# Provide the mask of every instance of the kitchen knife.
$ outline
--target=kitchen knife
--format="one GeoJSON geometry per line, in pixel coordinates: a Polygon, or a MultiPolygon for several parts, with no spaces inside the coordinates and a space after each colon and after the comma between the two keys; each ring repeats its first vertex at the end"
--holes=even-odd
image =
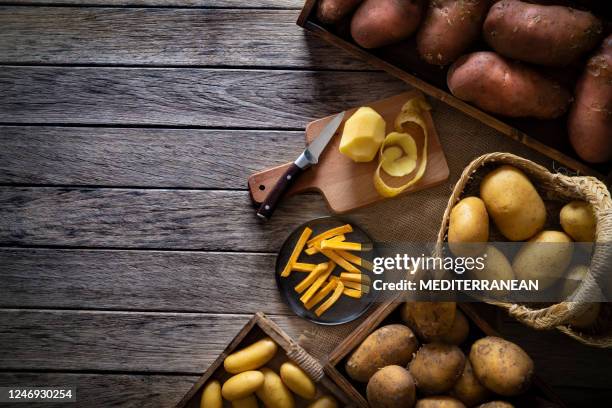
{"type": "Polygon", "coordinates": [[[302,172],[311,166],[317,164],[321,154],[336,132],[342,122],[345,112],[342,112],[337,115],[325,126],[321,132],[307,147],[278,180],[257,211],[257,215],[263,219],[269,219],[272,215],[280,199],[283,195],[291,186],[302,172]]]}

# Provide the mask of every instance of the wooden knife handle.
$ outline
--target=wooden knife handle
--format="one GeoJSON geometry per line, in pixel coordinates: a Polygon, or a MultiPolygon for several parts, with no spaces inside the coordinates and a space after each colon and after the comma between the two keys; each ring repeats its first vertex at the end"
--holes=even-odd
{"type": "Polygon", "coordinates": [[[294,163],[292,163],[279,179],[275,185],[269,193],[257,212],[257,214],[260,218],[269,219],[272,215],[284,193],[291,187],[303,170],[294,163]]]}

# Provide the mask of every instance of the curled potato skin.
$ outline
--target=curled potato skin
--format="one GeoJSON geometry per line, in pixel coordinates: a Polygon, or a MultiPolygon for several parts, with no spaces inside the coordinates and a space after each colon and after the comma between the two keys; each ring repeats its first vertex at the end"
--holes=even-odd
{"type": "Polygon", "coordinates": [[[506,57],[540,65],[553,66],[564,66],[576,61],[583,55],[594,48],[600,40],[603,32],[602,22],[591,13],[561,6],[532,4],[517,0],[501,0],[491,7],[483,25],[483,35],[488,44],[496,51],[506,57]]]}
{"type": "Polygon", "coordinates": [[[477,38],[481,31],[482,23],[490,4],[490,0],[432,0],[429,4],[425,16],[417,34],[417,49],[422,59],[431,64],[440,65],[446,65],[457,59],[477,38]]]}
{"type": "Polygon", "coordinates": [[[609,35],[604,41],[602,46],[598,52],[590,58],[584,71],[575,88],[575,101],[571,109],[568,119],[568,131],[571,143],[575,151],[583,160],[593,163],[604,163],[612,160],[612,35],[609,35]]]}
{"type": "Polygon", "coordinates": [[[554,119],[565,113],[571,101],[571,94],[555,81],[544,76],[534,69],[514,61],[508,60],[493,52],[483,51],[464,55],[453,63],[449,69],[447,76],[447,84],[452,94],[458,98],[471,103],[486,111],[510,117],[532,117],[542,119],[554,119]]]}

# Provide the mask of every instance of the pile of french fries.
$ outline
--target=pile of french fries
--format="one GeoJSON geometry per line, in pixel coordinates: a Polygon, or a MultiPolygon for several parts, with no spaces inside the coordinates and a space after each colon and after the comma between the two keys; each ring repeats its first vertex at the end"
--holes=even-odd
{"type": "Polygon", "coordinates": [[[303,230],[281,275],[284,278],[289,277],[292,272],[298,272],[307,273],[306,277],[295,286],[295,291],[301,295],[300,300],[308,311],[319,304],[314,313],[319,317],[335,304],[342,295],[359,299],[364,293],[368,293],[370,281],[367,274],[363,274],[360,268],[372,270],[372,264],[353,253],[372,250],[372,245],[346,241],[346,234],[352,233],[353,229],[350,223],[331,229],[311,238],[313,231],[307,227],[303,230]],[[303,253],[310,256],[320,253],[327,257],[329,261],[318,264],[298,262],[299,257],[303,253]],[[341,271],[338,276],[333,274],[338,266],[341,271]]]}

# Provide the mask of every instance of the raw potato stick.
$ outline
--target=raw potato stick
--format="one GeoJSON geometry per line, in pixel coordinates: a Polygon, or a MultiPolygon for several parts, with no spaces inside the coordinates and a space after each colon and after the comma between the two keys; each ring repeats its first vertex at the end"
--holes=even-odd
{"type": "Polygon", "coordinates": [[[345,250],[346,251],[369,251],[373,248],[368,244],[364,244],[353,242],[340,242],[328,240],[321,241],[321,249],[345,250]]]}
{"type": "Polygon", "coordinates": [[[320,306],[315,310],[315,314],[319,317],[329,309],[339,299],[342,294],[344,290],[344,286],[342,281],[337,281],[336,286],[332,295],[320,306]]]}
{"type": "Polygon", "coordinates": [[[343,281],[347,281],[356,282],[360,284],[362,283],[363,279],[364,279],[362,274],[360,273],[344,273],[344,272],[340,274],[340,279],[343,281]]]}
{"type": "Polygon", "coordinates": [[[321,273],[300,299],[303,303],[307,303],[314,295],[317,291],[329,277],[335,268],[336,264],[332,261],[330,261],[327,268],[325,272],[321,273]]]}
{"type": "Polygon", "coordinates": [[[359,269],[347,261],[336,253],[335,251],[331,250],[322,249],[320,252],[334,262],[349,272],[359,274],[361,273],[359,269]]]}
{"type": "Polygon", "coordinates": [[[347,251],[341,250],[336,250],[335,252],[343,258],[352,263],[358,266],[360,266],[366,269],[367,270],[372,271],[373,269],[373,265],[372,263],[357,256],[347,251]]]}
{"type": "Polygon", "coordinates": [[[334,290],[337,284],[335,280],[326,283],[326,285],[311,299],[303,306],[308,310],[309,310],[314,306],[323,300],[328,294],[334,290]]]}
{"type": "MultiPolygon", "coordinates": [[[[309,247],[304,252],[308,255],[313,255],[319,252],[321,248],[320,247],[320,243],[323,241],[320,241],[309,247]]],[[[346,238],[344,234],[342,234],[328,239],[327,241],[344,241],[346,238]]]]}
{"type": "Polygon", "coordinates": [[[312,238],[306,242],[307,246],[312,246],[317,243],[321,241],[335,236],[344,234],[349,233],[353,231],[351,224],[345,224],[345,225],[338,227],[333,228],[322,233],[312,238]]]}
{"type": "Polygon", "coordinates": [[[281,274],[281,277],[286,277],[290,275],[292,266],[297,260],[308,239],[313,231],[307,226],[302,233],[296,244],[290,257],[284,269],[281,274]]]}
{"type": "Polygon", "coordinates": [[[292,269],[293,271],[302,272],[310,272],[314,270],[317,264],[295,262],[297,263],[293,264],[292,269]]]}
{"type": "Polygon", "coordinates": [[[295,287],[295,292],[301,293],[314,283],[318,276],[326,270],[328,266],[328,262],[324,263],[318,264],[316,268],[304,279],[297,285],[295,287]]]}
{"type": "Polygon", "coordinates": [[[344,288],[343,293],[345,295],[353,298],[357,298],[358,299],[362,297],[362,291],[355,289],[348,288],[344,288]]]}

